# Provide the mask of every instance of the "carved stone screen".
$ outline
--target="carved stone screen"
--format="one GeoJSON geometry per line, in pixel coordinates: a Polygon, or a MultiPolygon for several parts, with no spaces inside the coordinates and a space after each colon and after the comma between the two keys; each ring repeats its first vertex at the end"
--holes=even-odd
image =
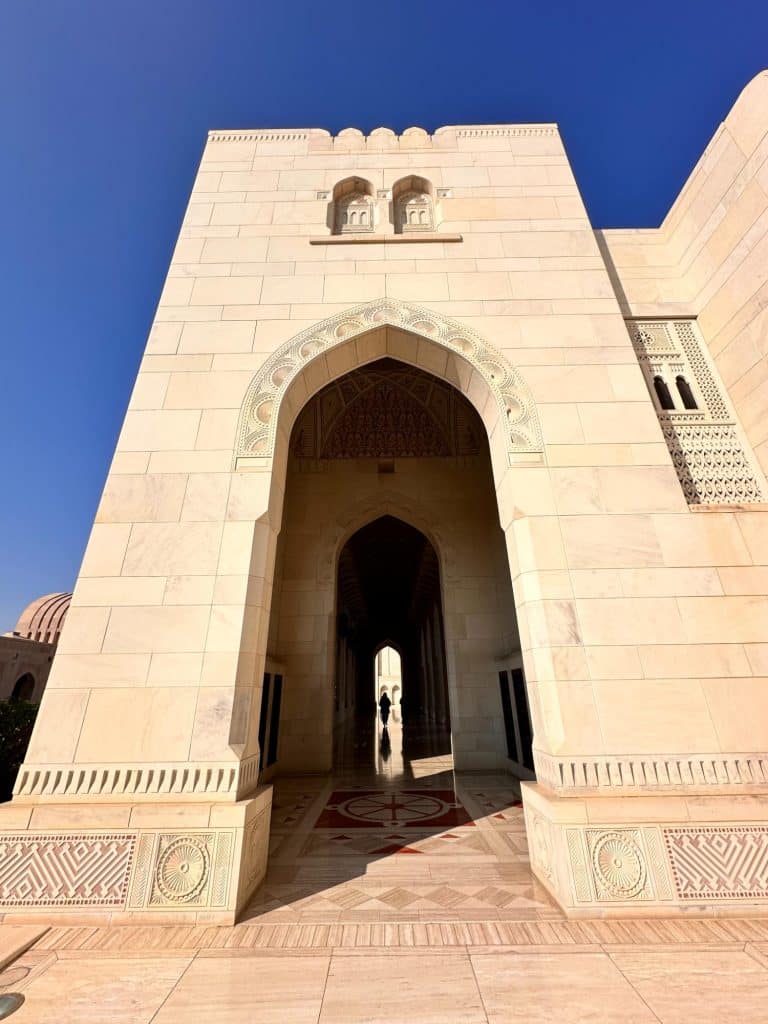
{"type": "Polygon", "coordinates": [[[292,451],[295,457],[324,459],[429,457],[479,454],[483,429],[475,411],[466,399],[449,385],[419,370],[391,359],[383,359],[350,373],[326,387],[307,405],[294,429],[292,451]]]}

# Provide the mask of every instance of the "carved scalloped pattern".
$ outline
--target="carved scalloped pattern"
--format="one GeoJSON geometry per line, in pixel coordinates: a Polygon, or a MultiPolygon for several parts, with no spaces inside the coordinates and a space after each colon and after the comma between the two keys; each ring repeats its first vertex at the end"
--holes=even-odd
{"type": "Polygon", "coordinates": [[[415,306],[384,299],[363,305],[321,322],[281,346],[267,361],[249,386],[241,412],[235,456],[271,457],[274,452],[278,408],[291,382],[312,359],[342,343],[379,327],[390,326],[427,338],[462,357],[482,376],[497,401],[500,411],[508,422],[509,452],[541,452],[543,447],[541,429],[530,392],[519,374],[502,355],[464,325],[415,306]]]}

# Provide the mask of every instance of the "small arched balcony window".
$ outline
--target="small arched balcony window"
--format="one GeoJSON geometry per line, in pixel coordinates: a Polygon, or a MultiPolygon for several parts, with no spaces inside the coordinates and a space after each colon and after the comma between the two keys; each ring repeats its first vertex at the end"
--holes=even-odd
{"type": "Polygon", "coordinates": [[[698,409],[698,405],[689,383],[683,375],[676,376],[676,385],[685,409],[694,410],[698,409]]]}
{"type": "Polygon", "coordinates": [[[10,700],[14,702],[31,701],[35,686],[35,680],[32,674],[28,672],[22,675],[15,683],[13,689],[10,700]]]}
{"type": "Polygon", "coordinates": [[[394,224],[396,233],[404,233],[420,231],[433,231],[435,227],[433,192],[431,184],[425,179],[414,175],[399,180],[393,187],[394,224]]]}
{"type": "Polygon", "coordinates": [[[662,410],[673,410],[675,407],[673,399],[668,386],[661,375],[655,375],[653,379],[654,387],[659,404],[662,410]]]}
{"type": "Polygon", "coordinates": [[[374,230],[374,207],[373,188],[370,182],[357,177],[351,177],[337,184],[333,191],[334,209],[334,234],[370,232],[374,230]]]}

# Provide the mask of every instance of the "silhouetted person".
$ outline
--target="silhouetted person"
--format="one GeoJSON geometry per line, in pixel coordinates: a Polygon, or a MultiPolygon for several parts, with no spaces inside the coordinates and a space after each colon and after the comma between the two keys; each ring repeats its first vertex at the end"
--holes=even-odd
{"type": "Polygon", "coordinates": [[[379,705],[382,724],[386,727],[390,713],[391,701],[386,692],[380,697],[379,705]]]}

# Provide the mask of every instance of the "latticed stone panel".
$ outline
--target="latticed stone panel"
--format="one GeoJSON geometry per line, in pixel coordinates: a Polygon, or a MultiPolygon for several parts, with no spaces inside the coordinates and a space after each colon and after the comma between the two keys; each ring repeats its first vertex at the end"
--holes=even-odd
{"type": "Polygon", "coordinates": [[[746,442],[742,436],[726,395],[706,354],[694,321],[636,321],[629,322],[630,334],[662,427],[662,432],[688,504],[740,504],[764,501],[764,487],[746,442]],[[688,405],[684,400],[681,383],[688,389],[688,405]]]}

